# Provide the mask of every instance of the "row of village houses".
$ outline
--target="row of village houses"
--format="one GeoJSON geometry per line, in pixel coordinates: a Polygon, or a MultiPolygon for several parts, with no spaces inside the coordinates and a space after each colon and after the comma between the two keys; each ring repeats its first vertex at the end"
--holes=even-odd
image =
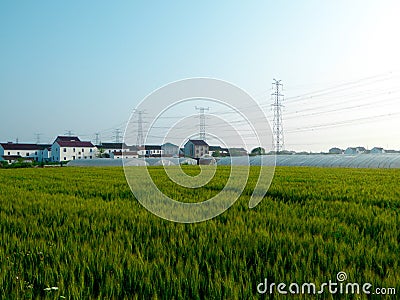
{"type": "Polygon", "coordinates": [[[20,160],[27,160],[39,162],[61,162],[82,159],[107,158],[115,159],[126,158],[151,157],[158,157],[162,156],[171,157],[180,157],[184,156],[194,158],[199,158],[205,156],[218,154],[218,156],[238,155],[247,155],[247,151],[242,148],[223,148],[219,146],[211,146],[202,140],[188,140],[182,149],[171,143],[166,143],[162,145],[146,145],[142,147],[133,146],[129,146],[123,143],[103,143],[99,145],[95,145],[89,141],[82,141],[76,136],[58,136],[52,144],[37,144],[15,143],[10,142],[6,143],[0,143],[0,160],[4,160],[10,163],[20,160]]]}

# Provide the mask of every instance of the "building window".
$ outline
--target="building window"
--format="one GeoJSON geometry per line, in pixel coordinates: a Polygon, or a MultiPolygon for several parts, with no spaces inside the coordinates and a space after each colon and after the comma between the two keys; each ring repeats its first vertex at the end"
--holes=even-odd
{"type": "Polygon", "coordinates": [[[90,152],[94,151],[92,150],[94,149],[90,149],[90,152]]]}
{"type": "Polygon", "coordinates": [[[10,152],[8,152],[8,155],[10,155],[10,152]]]}
{"type": "Polygon", "coordinates": [[[27,151],[26,156],[29,156],[29,152],[28,153],[27,151]]]}
{"type": "Polygon", "coordinates": [[[36,155],[39,153],[36,151],[35,154],[36,155]]]}
{"type": "Polygon", "coordinates": [[[92,159],[92,156],[90,156],[90,159],[92,159]]]}
{"type": "Polygon", "coordinates": [[[66,157],[64,157],[64,161],[66,161],[66,157]]]}
{"type": "Polygon", "coordinates": [[[20,152],[17,152],[17,155],[20,155],[20,152]]]}
{"type": "Polygon", "coordinates": [[[84,148],[82,148],[82,152],[84,152],[84,148]]]}
{"type": "Polygon", "coordinates": [[[74,153],[76,151],[74,147],[73,150],[74,153]]]}
{"type": "Polygon", "coordinates": [[[84,158],[85,159],[87,159],[86,155],[84,158]]]}
{"type": "Polygon", "coordinates": [[[72,156],[72,159],[75,160],[75,156],[72,156]]]}
{"type": "Polygon", "coordinates": [[[66,152],[66,148],[63,148],[63,152],[66,152]]]}

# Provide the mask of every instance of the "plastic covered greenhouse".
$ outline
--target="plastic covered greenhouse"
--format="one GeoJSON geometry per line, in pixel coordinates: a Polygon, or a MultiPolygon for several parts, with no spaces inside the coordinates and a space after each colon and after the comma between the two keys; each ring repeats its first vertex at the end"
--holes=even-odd
{"type": "Polygon", "coordinates": [[[122,165],[129,166],[161,166],[161,165],[165,166],[182,165],[196,165],[197,163],[196,159],[186,158],[132,158],[121,160],[123,159],[111,159],[104,158],[100,159],[82,160],[78,160],[70,161],[66,166],[88,166],[86,167],[93,166],[101,167],[122,166],[122,165]]]}
{"type": "Polygon", "coordinates": [[[358,155],[283,155],[271,156],[267,155],[263,156],[237,157],[226,157],[219,160],[217,164],[220,165],[246,165],[248,164],[256,166],[262,165],[273,166],[276,159],[276,166],[304,166],[327,167],[367,168],[400,168],[400,154],[360,154],[358,155]]]}

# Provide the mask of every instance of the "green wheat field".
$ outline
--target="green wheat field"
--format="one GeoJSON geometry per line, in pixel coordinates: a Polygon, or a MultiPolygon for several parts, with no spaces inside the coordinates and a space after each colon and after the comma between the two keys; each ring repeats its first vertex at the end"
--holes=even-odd
{"type": "MultiPolygon", "coordinates": [[[[271,282],[301,283],[306,282],[322,283],[336,280],[336,274],[341,271],[348,273],[348,281],[361,283],[368,282],[374,287],[394,287],[400,294],[400,188],[400,170],[342,169],[297,167],[278,167],[271,186],[264,200],[255,209],[248,209],[248,203],[259,172],[256,166],[251,169],[250,179],[240,199],[223,214],[209,221],[195,224],[179,224],[160,219],[149,212],[135,199],[126,182],[122,168],[63,168],[0,169],[0,299],[263,299],[267,298],[286,299],[291,297],[277,294],[263,295],[257,294],[257,285],[266,278],[271,282]]],[[[149,170],[162,190],[178,200],[188,198],[200,201],[208,198],[222,189],[229,175],[229,168],[219,167],[217,177],[200,190],[178,188],[165,178],[163,167],[154,167],[149,170]]],[[[364,299],[362,295],[325,295],[293,295],[293,299],[364,299]]],[[[198,171],[195,167],[184,166],[186,173],[195,175],[198,171]]]]}

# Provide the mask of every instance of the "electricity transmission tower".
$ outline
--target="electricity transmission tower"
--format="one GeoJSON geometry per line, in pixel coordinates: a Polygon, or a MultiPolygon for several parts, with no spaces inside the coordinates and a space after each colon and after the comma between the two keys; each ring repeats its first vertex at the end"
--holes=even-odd
{"type": "Polygon", "coordinates": [[[200,140],[206,141],[206,132],[205,134],[206,124],[205,114],[204,112],[209,110],[209,107],[197,107],[196,105],[195,109],[199,111],[199,117],[200,121],[199,128],[199,132],[200,140]]]}
{"type": "Polygon", "coordinates": [[[137,110],[138,118],[137,122],[138,124],[138,131],[137,135],[136,146],[139,147],[143,146],[144,141],[143,132],[143,119],[142,114],[143,116],[143,111],[141,110],[137,110]]]}
{"type": "Polygon", "coordinates": [[[37,133],[35,134],[36,140],[36,144],[40,144],[40,136],[43,134],[39,133],[37,133]]]}
{"type": "Polygon", "coordinates": [[[119,143],[120,142],[120,138],[121,130],[119,129],[115,129],[115,143],[119,143]]]}
{"type": "Polygon", "coordinates": [[[273,93],[271,94],[273,102],[272,106],[274,113],[273,126],[274,148],[277,153],[284,150],[284,137],[282,117],[282,108],[283,106],[281,102],[283,99],[283,94],[281,94],[282,88],[283,86],[280,80],[273,79],[273,93]]]}
{"type": "Polygon", "coordinates": [[[96,138],[95,139],[95,145],[99,145],[100,140],[99,139],[99,133],[95,133],[96,138]]]}

